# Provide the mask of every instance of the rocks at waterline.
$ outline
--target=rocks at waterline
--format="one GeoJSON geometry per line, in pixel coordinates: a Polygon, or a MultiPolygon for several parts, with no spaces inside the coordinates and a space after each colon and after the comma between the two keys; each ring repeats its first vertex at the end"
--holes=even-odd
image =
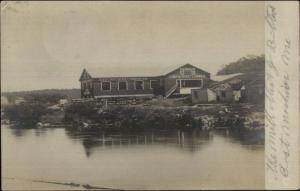
{"type": "MultiPolygon", "coordinates": [[[[106,109],[97,107],[90,105],[90,107],[77,105],[66,109],[65,116],[66,121],[74,123],[74,128],[83,129],[100,129],[123,130],[167,129],[186,129],[195,128],[207,130],[215,128],[232,128],[243,127],[244,122],[246,122],[248,114],[243,116],[244,112],[239,111],[234,108],[229,110],[229,108],[222,105],[216,105],[208,107],[164,107],[154,106],[143,107],[142,105],[130,106],[112,106],[106,109]]],[[[263,127],[263,123],[258,122],[258,127],[263,127]]],[[[263,116],[263,113],[258,114],[263,116]]]]}
{"type": "Polygon", "coordinates": [[[72,127],[79,129],[97,129],[136,130],[157,129],[161,130],[168,129],[189,129],[194,128],[207,130],[212,129],[237,128],[246,128],[250,130],[260,129],[264,127],[264,115],[263,110],[257,111],[256,107],[248,105],[235,104],[227,105],[216,104],[204,105],[195,105],[191,106],[171,104],[163,106],[159,104],[154,105],[149,102],[146,106],[142,104],[134,105],[124,105],[110,106],[106,108],[100,107],[96,104],[83,102],[85,103],[73,103],[69,105],[63,110],[54,110],[42,104],[37,105],[29,103],[6,108],[3,112],[6,119],[10,120],[11,123],[23,127],[40,127],[38,128],[49,127],[66,126],[66,124],[73,124],[72,127]]]}

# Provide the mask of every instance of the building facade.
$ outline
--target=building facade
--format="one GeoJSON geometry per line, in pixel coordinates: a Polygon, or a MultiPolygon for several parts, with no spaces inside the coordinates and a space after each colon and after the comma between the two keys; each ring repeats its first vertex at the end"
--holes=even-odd
{"type": "Polygon", "coordinates": [[[152,76],[138,76],[126,75],[110,77],[92,74],[91,70],[84,69],[79,80],[81,85],[81,98],[94,98],[117,97],[150,96],[159,95],[166,97],[174,95],[186,95],[190,94],[192,89],[197,89],[207,87],[210,82],[211,82],[209,73],[194,66],[190,64],[186,64],[167,73],[162,75],[152,76]]]}

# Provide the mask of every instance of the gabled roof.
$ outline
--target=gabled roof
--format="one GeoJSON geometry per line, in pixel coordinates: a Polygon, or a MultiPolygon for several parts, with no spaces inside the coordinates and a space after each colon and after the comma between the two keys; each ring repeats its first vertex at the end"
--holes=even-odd
{"type": "Polygon", "coordinates": [[[153,77],[164,76],[169,74],[173,72],[182,67],[194,67],[203,72],[204,73],[209,74],[209,73],[197,67],[190,64],[184,64],[186,65],[175,66],[177,65],[170,66],[162,69],[162,68],[153,67],[149,66],[136,67],[136,66],[132,67],[128,67],[124,68],[120,67],[110,67],[100,68],[102,67],[94,68],[87,68],[86,70],[89,75],[93,78],[97,78],[116,77],[153,77]]]}
{"type": "Polygon", "coordinates": [[[210,85],[210,88],[215,89],[223,85],[223,84],[227,84],[231,86],[232,89],[236,90],[240,89],[243,85],[249,86],[250,85],[264,85],[264,73],[249,73],[247,74],[238,74],[219,82],[214,83],[210,85]]]}
{"type": "Polygon", "coordinates": [[[187,67],[193,67],[197,69],[203,73],[207,74],[211,74],[195,66],[188,63],[183,65],[177,66],[174,68],[173,66],[173,69],[169,69],[167,72],[166,70],[164,75],[168,75],[174,72],[180,68],[187,67]]]}
{"type": "Polygon", "coordinates": [[[227,83],[221,83],[223,84],[219,84],[216,86],[211,87],[211,90],[214,90],[212,91],[217,90],[232,90],[232,88],[231,84],[227,83]]]}
{"type": "Polygon", "coordinates": [[[215,75],[211,76],[211,79],[218,82],[230,79],[237,76],[244,74],[242,73],[234,73],[236,74],[221,75],[215,75]]]}
{"type": "Polygon", "coordinates": [[[88,78],[92,78],[90,74],[88,73],[86,69],[83,69],[83,70],[79,79],[79,81],[83,80],[87,75],[88,78]],[[86,75],[86,76],[85,77],[85,75],[86,75]]]}

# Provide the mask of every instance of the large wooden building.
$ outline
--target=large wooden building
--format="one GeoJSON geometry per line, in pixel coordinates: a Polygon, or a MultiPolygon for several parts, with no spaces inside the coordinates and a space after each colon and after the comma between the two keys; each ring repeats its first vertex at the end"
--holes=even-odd
{"type": "Polygon", "coordinates": [[[107,70],[102,70],[98,72],[94,69],[84,69],[80,77],[81,89],[81,98],[98,98],[119,97],[148,96],[160,95],[166,97],[173,95],[182,95],[191,93],[191,89],[207,87],[210,82],[210,74],[207,72],[190,64],[186,64],[161,75],[140,76],[138,72],[131,74],[126,74],[119,68],[118,76],[107,70]]]}

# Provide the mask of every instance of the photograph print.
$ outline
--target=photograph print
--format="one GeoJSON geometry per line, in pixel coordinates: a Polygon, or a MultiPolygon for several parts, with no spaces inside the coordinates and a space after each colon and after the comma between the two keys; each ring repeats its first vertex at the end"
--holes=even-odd
{"type": "Polygon", "coordinates": [[[265,3],[261,1],[234,2],[200,1],[117,1],[3,1],[1,5],[1,134],[2,190],[176,190],[225,189],[264,189],[265,183],[265,115],[264,111],[265,93],[265,3]]]}

